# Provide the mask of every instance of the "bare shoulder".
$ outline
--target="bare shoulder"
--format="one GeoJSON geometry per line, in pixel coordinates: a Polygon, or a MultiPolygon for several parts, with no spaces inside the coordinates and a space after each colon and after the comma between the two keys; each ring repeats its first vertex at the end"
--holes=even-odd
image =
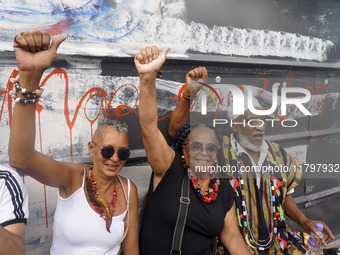
{"type": "Polygon", "coordinates": [[[136,196],[136,198],[138,193],[137,192],[137,188],[134,182],[130,180],[130,190],[131,196],[136,196]]]}
{"type": "Polygon", "coordinates": [[[119,176],[119,177],[121,180],[123,184],[125,189],[127,190],[128,188],[128,180],[130,181],[130,187],[131,191],[136,190],[137,190],[137,188],[133,181],[130,179],[127,179],[127,178],[120,175],[119,176]]]}
{"type": "MultiPolygon", "coordinates": [[[[130,183],[130,201],[131,199],[132,198],[137,197],[137,188],[133,181],[129,179],[130,183]]],[[[128,190],[128,179],[119,175],[119,177],[121,180],[124,186],[125,191],[127,192],[128,190]]]]}

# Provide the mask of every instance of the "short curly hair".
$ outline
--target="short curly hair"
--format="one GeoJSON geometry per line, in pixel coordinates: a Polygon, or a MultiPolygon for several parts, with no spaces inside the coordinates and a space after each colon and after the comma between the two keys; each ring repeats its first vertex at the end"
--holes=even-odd
{"type": "Polygon", "coordinates": [[[98,120],[98,123],[97,128],[94,134],[93,139],[94,139],[107,127],[111,127],[115,129],[117,131],[121,133],[128,133],[128,125],[124,122],[114,119],[104,118],[102,118],[98,120]]]}
{"type": "Polygon", "coordinates": [[[97,129],[101,126],[111,126],[119,132],[128,133],[128,126],[125,122],[114,119],[104,118],[98,120],[98,124],[97,129]]]}
{"type": "Polygon", "coordinates": [[[174,150],[182,154],[183,154],[183,150],[182,149],[184,145],[188,143],[187,139],[189,135],[195,128],[202,127],[207,128],[212,130],[216,136],[219,144],[221,140],[221,136],[217,130],[216,130],[212,127],[204,124],[194,123],[189,123],[187,124],[186,124],[180,128],[179,128],[174,137],[173,144],[173,146],[172,146],[174,150]]]}

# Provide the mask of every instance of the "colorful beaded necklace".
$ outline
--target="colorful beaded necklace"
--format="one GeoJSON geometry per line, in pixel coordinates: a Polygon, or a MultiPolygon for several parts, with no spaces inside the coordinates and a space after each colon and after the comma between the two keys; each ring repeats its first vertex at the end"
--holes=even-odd
{"type": "Polygon", "coordinates": [[[93,169],[93,164],[90,164],[89,179],[89,192],[91,192],[90,198],[93,206],[98,214],[105,220],[106,220],[105,212],[104,209],[108,213],[109,210],[112,218],[113,214],[114,216],[115,206],[116,208],[117,197],[116,178],[114,180],[114,186],[112,198],[108,206],[104,198],[100,196],[97,190],[96,186],[96,182],[94,179],[92,171],[93,169]],[[94,197],[95,199],[92,198],[94,197]]]}
{"type": "MultiPolygon", "coordinates": [[[[274,178],[270,171],[269,173],[269,177],[271,185],[271,194],[270,198],[271,210],[272,217],[271,218],[271,230],[268,237],[263,240],[257,240],[254,236],[253,232],[250,227],[248,214],[247,207],[245,199],[245,189],[243,189],[244,182],[243,178],[239,177],[243,174],[240,171],[241,162],[238,156],[238,150],[237,141],[235,140],[236,157],[237,163],[238,173],[238,179],[240,187],[241,192],[240,196],[241,198],[243,214],[244,222],[244,226],[246,227],[247,231],[246,237],[246,241],[249,245],[257,247],[260,250],[265,250],[269,248],[273,245],[274,235],[277,234],[277,221],[276,217],[275,198],[275,193],[274,178]],[[268,242],[264,244],[258,242],[266,242],[268,239],[268,242]],[[250,235],[249,239],[248,233],[250,235]]],[[[272,157],[268,151],[266,159],[266,164],[270,165],[269,158],[272,157]]]]}
{"type": "Polygon", "coordinates": [[[194,171],[193,172],[183,158],[183,166],[186,170],[188,175],[189,180],[193,183],[195,189],[198,193],[198,194],[204,202],[208,204],[217,199],[218,192],[220,183],[218,176],[213,173],[211,177],[211,180],[209,186],[209,190],[206,192],[201,186],[198,182],[197,178],[194,171]]]}

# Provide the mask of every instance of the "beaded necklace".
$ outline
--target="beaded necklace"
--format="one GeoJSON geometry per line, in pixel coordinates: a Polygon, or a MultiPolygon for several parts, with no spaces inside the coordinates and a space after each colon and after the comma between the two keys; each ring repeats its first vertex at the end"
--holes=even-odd
{"type": "Polygon", "coordinates": [[[114,216],[115,206],[116,208],[117,197],[116,178],[114,180],[114,186],[112,198],[108,206],[104,198],[100,196],[97,190],[96,186],[96,182],[94,179],[92,171],[93,167],[92,163],[90,166],[89,177],[89,192],[91,192],[92,196],[90,196],[91,201],[93,206],[98,214],[105,220],[107,220],[106,219],[105,213],[104,208],[108,214],[109,210],[112,218],[113,214],[114,216]],[[92,198],[94,197],[95,199],[92,198]]]}
{"type": "Polygon", "coordinates": [[[220,183],[218,176],[213,173],[211,177],[211,179],[208,192],[204,191],[204,190],[198,182],[197,178],[194,171],[193,172],[183,158],[183,166],[186,170],[188,175],[189,180],[192,182],[198,194],[204,202],[208,204],[217,199],[218,192],[220,183]]]}
{"type": "MultiPolygon", "coordinates": [[[[275,204],[275,193],[274,178],[270,171],[269,173],[269,177],[271,185],[271,193],[270,200],[272,217],[271,218],[271,230],[269,235],[266,239],[262,240],[257,240],[254,236],[253,232],[250,227],[248,214],[247,207],[245,199],[245,189],[243,189],[244,182],[243,178],[239,178],[241,174],[240,169],[241,164],[238,155],[238,150],[237,141],[235,140],[236,157],[237,163],[238,173],[238,179],[241,191],[240,198],[241,196],[243,214],[244,218],[244,225],[247,229],[247,233],[245,237],[247,244],[253,247],[255,246],[260,250],[265,250],[269,248],[273,245],[274,235],[277,234],[277,224],[275,204]],[[268,239],[268,242],[264,244],[258,242],[266,242],[268,239]],[[250,239],[249,237],[250,234],[250,239]]],[[[268,151],[266,159],[266,163],[269,165],[270,164],[269,159],[271,156],[268,151]]]]}

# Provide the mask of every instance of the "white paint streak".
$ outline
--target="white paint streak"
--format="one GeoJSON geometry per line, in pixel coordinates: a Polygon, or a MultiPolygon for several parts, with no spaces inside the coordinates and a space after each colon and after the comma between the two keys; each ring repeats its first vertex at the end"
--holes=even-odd
{"type": "Polygon", "coordinates": [[[190,39],[191,43],[189,49],[201,52],[212,53],[217,53],[229,55],[250,56],[268,56],[289,57],[299,59],[305,59],[323,61],[327,60],[327,51],[335,45],[332,42],[313,37],[302,36],[302,35],[283,32],[245,29],[221,27],[222,26],[215,26],[211,29],[206,26],[207,25],[191,22],[187,29],[191,34],[190,39]]]}
{"type": "MultiPolygon", "coordinates": [[[[64,42],[60,48],[59,53],[71,55],[75,54],[97,56],[105,56],[126,57],[130,57],[130,55],[125,53],[121,48],[117,47],[112,47],[112,45],[100,43],[101,42],[86,42],[78,41],[68,40],[64,42]]],[[[1,43],[0,46],[1,48],[1,43]]]]}
{"type": "MultiPolygon", "coordinates": [[[[170,1],[166,0],[144,1],[124,1],[116,2],[117,10],[111,18],[102,20],[95,8],[99,1],[92,1],[80,9],[86,1],[75,2],[70,0],[55,0],[51,2],[60,9],[66,8],[72,11],[70,15],[58,14],[53,15],[35,14],[33,21],[31,16],[24,17],[22,22],[5,21],[2,26],[10,29],[8,33],[2,35],[6,41],[0,43],[0,50],[12,50],[11,42],[6,40],[15,36],[18,32],[27,29],[31,30],[40,26],[51,25],[71,17],[74,24],[71,29],[64,32],[68,37],[68,41],[61,46],[59,52],[66,54],[76,54],[100,56],[113,56],[124,57],[133,55],[141,48],[154,43],[160,47],[171,46],[171,54],[186,56],[186,52],[190,50],[201,53],[208,53],[237,56],[257,56],[264,57],[273,56],[278,57],[322,61],[326,61],[328,51],[335,46],[331,41],[313,37],[279,31],[244,29],[232,27],[218,26],[209,27],[204,24],[186,20],[187,9],[185,0],[170,1]],[[137,23],[142,16],[142,21],[132,33],[125,36],[137,23]],[[109,42],[114,38],[121,38],[113,42],[109,42]],[[142,11],[146,8],[144,16],[142,11]],[[128,24],[126,28],[120,29],[128,24]]],[[[49,13],[52,7],[46,3],[32,1],[23,6],[42,12],[49,13]]],[[[13,8],[9,0],[4,7],[13,8]]]]}

